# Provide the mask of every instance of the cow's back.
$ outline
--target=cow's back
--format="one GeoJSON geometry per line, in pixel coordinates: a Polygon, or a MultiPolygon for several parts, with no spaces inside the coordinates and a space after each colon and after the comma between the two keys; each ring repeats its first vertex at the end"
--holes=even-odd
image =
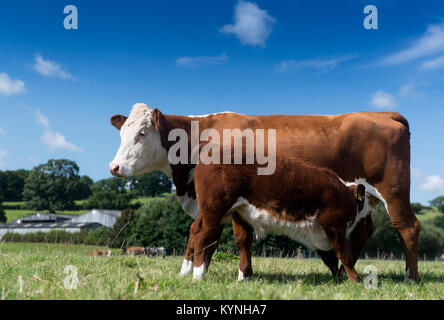
{"type": "MultiPolygon", "coordinates": [[[[398,153],[402,150],[409,150],[409,130],[407,120],[398,113],[394,112],[360,112],[338,115],[283,115],[251,116],[234,113],[227,113],[211,115],[204,119],[200,118],[200,130],[207,128],[213,128],[219,131],[221,136],[224,129],[276,129],[276,147],[277,155],[283,157],[296,157],[316,165],[334,170],[342,179],[351,180],[358,177],[366,178],[370,183],[375,183],[383,177],[388,159],[397,157],[391,153],[398,153]]],[[[401,155],[409,161],[410,153],[401,155]]],[[[264,142],[267,144],[267,137],[264,142]]]]}

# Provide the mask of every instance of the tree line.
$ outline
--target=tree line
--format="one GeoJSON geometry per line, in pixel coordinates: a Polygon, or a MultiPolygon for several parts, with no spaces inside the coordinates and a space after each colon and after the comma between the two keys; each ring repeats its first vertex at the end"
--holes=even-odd
{"type": "MultiPolygon", "coordinates": [[[[79,167],[76,162],[66,159],[51,159],[47,163],[38,165],[31,170],[0,171],[0,211],[2,202],[24,202],[19,204],[8,204],[8,209],[19,209],[42,210],[53,212],[69,210],[99,208],[120,210],[131,207],[131,200],[141,197],[153,197],[172,190],[172,182],[170,178],[159,172],[150,173],[124,179],[112,177],[94,182],[88,175],[79,176],[79,167]],[[84,200],[77,204],[75,200],[84,200]]],[[[0,212],[0,221],[2,221],[0,212]]]]}

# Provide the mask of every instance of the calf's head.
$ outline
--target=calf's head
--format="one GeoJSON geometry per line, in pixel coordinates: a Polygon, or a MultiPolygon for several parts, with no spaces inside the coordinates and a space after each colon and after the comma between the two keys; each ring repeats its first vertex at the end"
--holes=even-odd
{"type": "Polygon", "coordinates": [[[362,184],[350,184],[352,185],[348,185],[349,190],[352,192],[356,200],[358,214],[359,214],[365,210],[368,210],[368,198],[366,198],[366,189],[364,185],[362,184]]]}
{"type": "Polygon", "coordinates": [[[160,135],[158,128],[158,118],[161,111],[150,109],[146,104],[137,103],[132,108],[129,117],[121,115],[112,116],[110,120],[112,125],[120,131],[121,145],[109,167],[111,174],[120,177],[127,177],[139,174],[160,170],[168,174],[169,166],[167,154],[166,150],[162,147],[160,135]]]}

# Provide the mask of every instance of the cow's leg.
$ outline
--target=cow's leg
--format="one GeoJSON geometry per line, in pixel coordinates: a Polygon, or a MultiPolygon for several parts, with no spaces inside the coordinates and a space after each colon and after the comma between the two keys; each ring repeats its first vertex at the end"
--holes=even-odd
{"type": "Polygon", "coordinates": [[[185,257],[181,268],[180,275],[180,276],[184,276],[193,272],[193,257],[194,253],[193,251],[194,247],[192,242],[193,238],[191,232],[190,233],[185,253],[185,257]]]}
{"type": "MultiPolygon", "coordinates": [[[[367,217],[359,221],[350,235],[349,242],[350,248],[353,258],[353,265],[355,265],[364,247],[366,242],[370,237],[373,233],[374,230],[371,215],[368,215],[367,217]]],[[[342,264],[339,270],[339,275],[343,274],[345,271],[342,264]]]]}
{"type": "Polygon", "coordinates": [[[212,256],[217,246],[223,230],[223,224],[219,221],[208,221],[199,217],[198,217],[191,227],[191,229],[193,240],[194,253],[193,260],[194,260],[193,275],[193,280],[204,280],[206,272],[210,264],[212,256]]]}
{"type": "Polygon", "coordinates": [[[321,258],[322,260],[327,266],[330,270],[334,278],[338,275],[338,262],[339,260],[334,250],[325,251],[319,250],[317,250],[317,252],[321,258]]]}
{"type": "Polygon", "coordinates": [[[406,273],[405,278],[406,282],[415,281],[419,280],[418,267],[418,243],[419,233],[421,226],[414,213],[409,201],[392,200],[388,201],[388,210],[391,222],[396,231],[403,246],[406,258],[406,273]]]}
{"type": "Polygon", "coordinates": [[[233,231],[235,242],[237,247],[239,251],[240,259],[238,281],[242,281],[251,279],[252,274],[251,249],[253,238],[253,228],[240,218],[240,216],[236,213],[232,214],[233,231]]]}

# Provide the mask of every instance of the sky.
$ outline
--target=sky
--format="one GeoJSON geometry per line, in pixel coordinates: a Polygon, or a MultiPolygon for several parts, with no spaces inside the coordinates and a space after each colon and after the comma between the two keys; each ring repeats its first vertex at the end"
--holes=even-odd
{"type": "MultiPolygon", "coordinates": [[[[67,158],[77,162],[82,175],[88,175],[96,180],[110,177],[108,166],[120,144],[119,133],[109,123],[110,115],[128,114],[133,103],[142,102],[167,114],[205,114],[227,110],[247,114],[337,114],[362,111],[398,111],[410,121],[411,134],[412,201],[425,203],[438,195],[444,195],[444,5],[443,1],[377,0],[368,1],[350,0],[326,1],[314,0],[270,0],[122,1],[27,1],[17,0],[0,3],[0,170],[28,169],[53,158],[67,158]],[[64,13],[66,4],[77,7],[78,29],[65,29],[64,20],[72,12],[64,13]],[[364,7],[374,5],[377,10],[377,29],[366,29],[364,7]]],[[[369,22],[375,27],[376,19],[369,22]]]]}

